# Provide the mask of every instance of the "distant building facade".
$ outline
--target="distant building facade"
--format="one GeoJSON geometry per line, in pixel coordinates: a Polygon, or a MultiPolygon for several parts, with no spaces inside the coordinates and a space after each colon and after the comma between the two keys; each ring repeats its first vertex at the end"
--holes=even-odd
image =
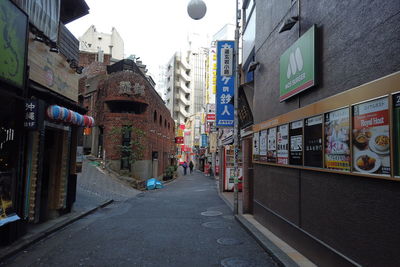
{"type": "Polygon", "coordinates": [[[95,26],[93,24],[82,36],[78,38],[79,40],[79,50],[92,53],[98,53],[100,56],[99,61],[101,61],[101,54],[110,54],[113,61],[120,60],[124,58],[124,42],[122,38],[118,32],[113,26],[111,33],[106,33],[98,32],[95,26]]]}

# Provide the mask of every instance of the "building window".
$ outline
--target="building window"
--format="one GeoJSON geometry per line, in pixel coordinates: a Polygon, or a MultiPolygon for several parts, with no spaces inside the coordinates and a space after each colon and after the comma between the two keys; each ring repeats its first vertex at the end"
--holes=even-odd
{"type": "Polygon", "coordinates": [[[159,121],[160,126],[162,126],[162,116],[160,114],[159,121]]]}
{"type": "Polygon", "coordinates": [[[157,111],[154,111],[154,123],[158,122],[157,121],[157,111]]]}
{"type": "Polygon", "coordinates": [[[124,170],[130,170],[130,151],[129,149],[131,145],[131,126],[123,126],[122,133],[122,142],[121,161],[121,169],[124,170]]]}

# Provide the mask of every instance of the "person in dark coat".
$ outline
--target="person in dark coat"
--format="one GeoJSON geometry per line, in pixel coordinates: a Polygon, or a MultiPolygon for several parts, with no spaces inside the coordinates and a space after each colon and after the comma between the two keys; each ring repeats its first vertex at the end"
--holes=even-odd
{"type": "Polygon", "coordinates": [[[191,160],[189,164],[190,172],[191,174],[193,171],[193,169],[194,165],[192,161],[191,160]]]}
{"type": "Polygon", "coordinates": [[[184,171],[184,175],[188,174],[187,173],[187,168],[188,166],[186,161],[185,160],[183,164],[182,164],[184,171]]]}

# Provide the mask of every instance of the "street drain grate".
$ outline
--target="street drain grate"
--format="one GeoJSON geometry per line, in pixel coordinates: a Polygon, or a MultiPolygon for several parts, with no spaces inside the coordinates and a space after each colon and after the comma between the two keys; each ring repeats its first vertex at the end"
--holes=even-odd
{"type": "Polygon", "coordinates": [[[233,238],[219,238],[217,241],[218,244],[223,245],[230,246],[243,244],[243,242],[237,239],[233,238]]]}
{"type": "Polygon", "coordinates": [[[233,258],[228,258],[224,259],[221,261],[221,265],[225,267],[250,267],[254,266],[252,262],[249,260],[237,257],[231,257],[233,258]]]}
{"type": "Polygon", "coordinates": [[[226,223],[217,221],[212,221],[214,222],[206,222],[201,225],[204,227],[216,229],[226,228],[229,226],[226,223]]]}
{"type": "Polygon", "coordinates": [[[212,217],[213,216],[218,216],[222,215],[222,212],[216,211],[204,211],[206,212],[201,212],[201,215],[206,216],[212,217]]]}

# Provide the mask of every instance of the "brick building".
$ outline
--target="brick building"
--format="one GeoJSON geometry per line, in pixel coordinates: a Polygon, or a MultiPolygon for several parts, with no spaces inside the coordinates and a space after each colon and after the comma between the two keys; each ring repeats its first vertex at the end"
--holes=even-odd
{"type": "MultiPolygon", "coordinates": [[[[80,82],[80,91],[83,97],[83,104],[95,118],[97,126],[91,134],[91,140],[86,142],[86,147],[90,148],[91,154],[104,157],[109,167],[116,171],[126,170],[132,173],[135,177],[143,179],[161,176],[167,166],[171,164],[174,157],[174,142],[175,126],[172,118],[162,99],[157,93],[145,75],[133,61],[126,59],[106,67],[103,63],[103,71],[101,71],[100,64],[96,62],[96,75],[87,74],[80,82]],[[144,134],[140,141],[140,146],[143,150],[142,156],[133,164],[126,159],[127,153],[132,153],[141,148],[134,148],[131,152],[121,151],[121,146],[125,146],[136,139],[140,132],[144,134]]],[[[93,67],[92,63],[88,68],[93,67]]]]}

